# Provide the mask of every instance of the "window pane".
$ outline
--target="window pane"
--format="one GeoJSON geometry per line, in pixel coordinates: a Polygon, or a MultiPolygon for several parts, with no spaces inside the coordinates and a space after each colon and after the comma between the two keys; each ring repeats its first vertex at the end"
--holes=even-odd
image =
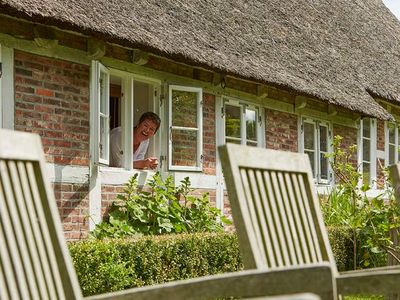
{"type": "Polygon", "coordinates": [[[320,170],[321,174],[320,175],[321,179],[326,180],[328,179],[328,158],[325,157],[325,153],[321,153],[320,156],[320,170]]]}
{"type": "Polygon", "coordinates": [[[108,103],[109,99],[107,99],[108,95],[107,90],[108,92],[108,82],[107,77],[108,79],[108,74],[104,73],[105,72],[100,72],[100,113],[107,114],[107,101],[108,103]]]}
{"type": "Polygon", "coordinates": [[[365,137],[369,138],[370,136],[370,119],[368,118],[364,118],[362,122],[363,126],[363,137],[365,137]]]}
{"type": "Polygon", "coordinates": [[[256,141],[257,139],[257,130],[256,115],[256,111],[250,109],[246,109],[246,115],[245,113],[246,121],[246,136],[247,140],[256,141]]]}
{"type": "Polygon", "coordinates": [[[253,141],[247,141],[246,145],[247,144],[249,146],[257,146],[258,143],[253,141]]]}
{"type": "Polygon", "coordinates": [[[389,165],[393,164],[395,163],[396,155],[395,150],[395,146],[393,145],[389,145],[389,165]]]}
{"type": "Polygon", "coordinates": [[[313,150],[315,149],[314,132],[314,124],[308,123],[304,123],[304,148],[306,149],[313,150]]]}
{"type": "Polygon", "coordinates": [[[226,142],[228,143],[241,144],[241,139],[238,139],[226,137],[226,142]]]}
{"type": "Polygon", "coordinates": [[[226,105],[225,108],[225,114],[226,112],[225,121],[225,135],[228,137],[232,137],[241,138],[241,111],[240,107],[228,105],[226,105]]]}
{"type": "Polygon", "coordinates": [[[370,159],[370,140],[364,139],[363,140],[363,161],[368,161],[369,163],[370,159]]]}
{"type": "Polygon", "coordinates": [[[370,184],[370,163],[365,163],[364,161],[363,166],[363,183],[366,184],[370,184]]]}
{"type": "Polygon", "coordinates": [[[198,131],[194,130],[186,130],[172,129],[172,165],[187,166],[197,167],[197,159],[198,161],[197,152],[197,139],[198,131]]]}
{"type": "Polygon", "coordinates": [[[107,138],[108,136],[108,121],[107,123],[108,118],[103,116],[100,116],[100,138],[99,153],[99,157],[102,159],[107,159],[107,146],[106,146],[108,142],[107,138]]]}
{"type": "Polygon", "coordinates": [[[395,133],[396,131],[395,124],[391,123],[390,122],[388,127],[389,131],[389,143],[391,144],[395,144],[395,133]]]}
{"type": "Polygon", "coordinates": [[[328,150],[328,128],[325,126],[320,126],[320,151],[327,152],[328,150]]]}
{"type": "Polygon", "coordinates": [[[172,90],[172,126],[189,127],[193,128],[197,128],[197,93],[195,92],[180,91],[176,90],[172,90]]]}
{"type": "Polygon", "coordinates": [[[314,178],[316,174],[315,169],[314,156],[314,152],[312,151],[305,151],[305,152],[309,157],[310,162],[312,170],[313,176],[314,178]]]}
{"type": "Polygon", "coordinates": [[[395,150],[395,152],[394,156],[396,161],[394,162],[396,163],[400,161],[400,151],[399,153],[400,147],[400,139],[399,137],[400,129],[397,125],[395,131],[397,133],[398,141],[397,139],[397,144],[395,150]]]}

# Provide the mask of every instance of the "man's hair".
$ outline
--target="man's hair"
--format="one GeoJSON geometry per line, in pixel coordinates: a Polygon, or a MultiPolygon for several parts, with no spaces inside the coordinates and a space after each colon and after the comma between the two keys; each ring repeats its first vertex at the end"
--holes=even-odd
{"type": "Polygon", "coordinates": [[[151,121],[157,125],[155,133],[159,129],[161,122],[161,121],[160,117],[156,114],[152,112],[146,112],[142,114],[139,120],[138,124],[140,124],[146,120],[150,120],[151,121]]]}

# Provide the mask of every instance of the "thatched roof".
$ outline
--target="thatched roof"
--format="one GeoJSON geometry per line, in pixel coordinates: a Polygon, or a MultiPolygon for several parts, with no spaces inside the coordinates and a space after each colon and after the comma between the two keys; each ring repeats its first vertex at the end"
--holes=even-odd
{"type": "Polygon", "coordinates": [[[93,35],[123,45],[144,50],[195,66],[203,67],[239,77],[294,90],[355,111],[385,119],[390,118],[390,114],[374,101],[373,96],[400,103],[400,23],[379,0],[251,0],[52,0],[0,0],[0,12],[38,22],[93,35]]]}

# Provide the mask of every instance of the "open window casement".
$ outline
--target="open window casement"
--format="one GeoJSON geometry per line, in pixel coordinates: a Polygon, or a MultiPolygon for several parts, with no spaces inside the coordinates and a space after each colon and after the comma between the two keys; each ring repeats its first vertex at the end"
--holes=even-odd
{"type": "Polygon", "coordinates": [[[360,122],[360,131],[359,136],[360,136],[358,148],[358,163],[362,177],[362,181],[360,183],[372,186],[372,188],[376,188],[376,148],[377,140],[376,120],[371,118],[363,118],[360,122]]]}
{"type": "Polygon", "coordinates": [[[385,165],[387,166],[392,165],[400,161],[400,151],[399,153],[400,145],[400,137],[399,132],[400,128],[398,124],[394,122],[386,122],[385,140],[386,154],[385,165]]]}
{"type": "Polygon", "coordinates": [[[261,130],[261,120],[258,108],[252,105],[243,103],[239,101],[231,99],[229,99],[224,102],[223,114],[225,122],[224,133],[225,131],[225,141],[228,143],[233,143],[251,146],[260,146],[261,136],[260,134],[261,130]]]}
{"type": "Polygon", "coordinates": [[[202,120],[203,110],[202,89],[198,88],[170,85],[168,90],[169,92],[169,170],[175,170],[202,171],[202,162],[203,156],[202,151],[203,145],[202,120]]]}
{"type": "Polygon", "coordinates": [[[93,94],[92,97],[93,104],[92,106],[94,115],[93,122],[93,129],[94,149],[94,159],[96,163],[109,164],[109,122],[110,118],[109,111],[109,96],[110,74],[109,70],[98,61],[93,61],[92,64],[92,90],[93,94]]]}
{"type": "Polygon", "coordinates": [[[2,79],[3,75],[3,71],[2,54],[2,46],[0,43],[0,128],[2,128],[4,127],[3,122],[3,98],[2,87],[3,81],[2,79]]]}
{"type": "Polygon", "coordinates": [[[311,119],[303,118],[301,126],[301,135],[302,133],[301,141],[302,151],[309,156],[314,178],[317,184],[328,184],[332,178],[329,164],[329,160],[326,156],[330,151],[330,147],[332,136],[330,128],[328,123],[311,119]]]}

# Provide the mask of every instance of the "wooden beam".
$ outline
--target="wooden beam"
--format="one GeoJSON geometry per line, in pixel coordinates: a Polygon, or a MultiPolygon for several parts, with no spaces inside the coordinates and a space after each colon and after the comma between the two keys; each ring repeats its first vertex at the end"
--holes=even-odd
{"type": "Polygon", "coordinates": [[[337,115],[338,112],[335,106],[329,104],[328,107],[328,116],[332,117],[333,116],[337,115]]]}
{"type": "Polygon", "coordinates": [[[89,58],[94,59],[98,59],[102,58],[105,54],[106,50],[106,44],[104,41],[94,38],[89,38],[88,41],[88,54],[89,58]]]}
{"type": "Polygon", "coordinates": [[[58,44],[58,40],[54,31],[51,27],[42,26],[40,25],[36,25],[38,26],[34,26],[34,40],[37,46],[43,48],[50,49],[55,48],[58,44]]]}
{"type": "Polygon", "coordinates": [[[148,53],[142,51],[138,49],[133,49],[135,50],[132,50],[131,62],[138,65],[144,65],[148,62],[149,58],[149,57],[148,53]]]}
{"type": "Polygon", "coordinates": [[[295,110],[297,110],[304,109],[307,105],[307,98],[303,96],[296,96],[295,99],[295,110]]]}
{"type": "Polygon", "coordinates": [[[268,90],[266,86],[262,85],[257,85],[257,96],[263,98],[269,97],[268,96],[268,90]]]}

